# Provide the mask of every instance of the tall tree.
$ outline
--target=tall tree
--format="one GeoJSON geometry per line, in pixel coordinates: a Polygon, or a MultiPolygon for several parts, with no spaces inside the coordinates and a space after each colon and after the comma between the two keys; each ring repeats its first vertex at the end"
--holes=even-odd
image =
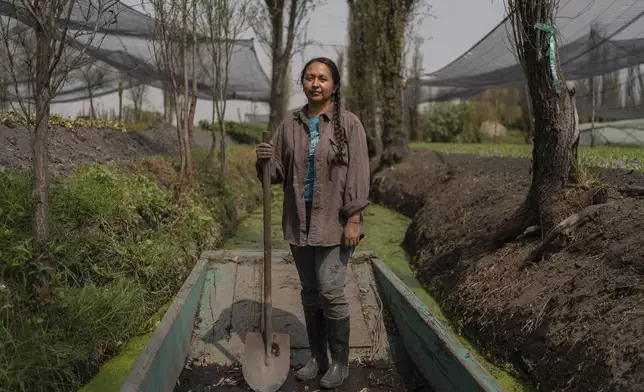
{"type": "Polygon", "coordinates": [[[85,85],[88,94],[90,106],[90,118],[96,118],[96,114],[94,102],[94,95],[98,89],[100,89],[105,80],[106,72],[104,68],[99,67],[92,63],[87,65],[80,68],[80,77],[85,85]]]}
{"type": "Polygon", "coordinates": [[[15,8],[14,18],[0,17],[0,37],[7,59],[1,62],[4,76],[13,83],[8,92],[12,97],[11,106],[18,106],[24,116],[23,125],[30,133],[32,144],[34,181],[33,194],[32,231],[35,251],[41,254],[36,273],[30,274],[34,288],[33,295],[37,304],[42,304],[51,298],[51,287],[48,272],[51,268],[42,268],[42,264],[50,262],[49,255],[50,226],[49,221],[49,159],[48,155],[49,133],[49,119],[52,99],[56,97],[70,73],[78,69],[86,61],[87,47],[100,45],[100,39],[96,34],[106,25],[112,23],[114,19],[108,15],[116,1],[95,1],[92,8],[79,12],[75,0],[11,0],[11,6],[15,8]],[[75,31],[68,29],[73,18],[83,18],[83,28],[75,31]],[[35,100],[35,113],[31,112],[31,104],[35,100]],[[24,83],[25,79],[27,87],[25,94],[24,83]],[[23,30],[17,35],[16,30],[23,30]],[[75,41],[82,36],[82,40],[75,41]]]}
{"type": "Polygon", "coordinates": [[[12,97],[12,105],[17,107],[25,116],[24,126],[31,132],[34,177],[35,181],[33,196],[34,207],[33,216],[33,226],[34,242],[41,253],[46,251],[49,239],[48,194],[49,186],[48,163],[48,145],[50,108],[51,100],[56,97],[70,73],[86,63],[87,47],[92,46],[100,46],[101,38],[98,32],[105,26],[112,23],[117,15],[108,16],[117,0],[102,0],[94,2],[93,7],[79,13],[75,0],[12,0],[10,5],[16,8],[15,16],[18,20],[11,18],[0,18],[0,39],[5,52],[9,54],[6,62],[2,62],[5,78],[9,79],[12,85],[8,92],[12,97]],[[80,22],[85,24],[84,28],[73,31],[69,29],[70,21],[74,19],[83,18],[80,22]],[[35,113],[32,112],[31,102],[35,102],[35,113]],[[82,45],[77,41],[82,36],[82,45]],[[26,79],[27,89],[23,88],[26,79]]]}
{"type": "Polygon", "coordinates": [[[312,0],[257,0],[256,17],[252,27],[260,43],[264,46],[272,61],[270,103],[270,111],[268,127],[269,132],[273,133],[278,124],[282,121],[286,109],[284,100],[285,72],[293,55],[299,52],[309,43],[306,38],[306,30],[308,23],[308,16],[315,6],[316,2],[312,0]]]}
{"type": "Polygon", "coordinates": [[[143,107],[147,97],[148,85],[144,84],[133,85],[133,80],[130,80],[130,87],[128,91],[130,99],[133,105],[134,115],[136,121],[140,121],[143,107]]]}
{"type": "Polygon", "coordinates": [[[575,161],[573,149],[575,145],[575,125],[574,92],[567,88],[560,65],[555,32],[553,27],[559,0],[508,0],[508,11],[512,27],[513,38],[517,54],[527,80],[535,119],[535,130],[532,160],[532,182],[526,198],[520,207],[506,222],[496,237],[498,245],[514,239],[532,225],[539,225],[543,234],[548,232],[555,226],[557,218],[555,207],[558,201],[562,200],[565,188],[575,161]]]}
{"type": "Polygon", "coordinates": [[[406,28],[413,10],[419,0],[375,0],[372,6],[381,17],[376,19],[381,25],[381,34],[377,52],[381,93],[382,140],[383,148],[380,161],[380,166],[392,165],[403,160],[408,151],[407,143],[408,137],[403,121],[402,100],[403,87],[402,82],[404,69],[405,41],[406,28]]]}
{"type": "MultiPolygon", "coordinates": [[[[213,109],[211,122],[214,126],[215,114],[220,134],[220,167],[222,179],[226,172],[226,141],[225,116],[227,103],[226,94],[228,87],[228,76],[236,40],[240,38],[249,27],[251,4],[251,0],[201,0],[201,6],[203,11],[201,25],[208,38],[208,49],[212,63],[212,74],[211,78],[213,109]]],[[[212,134],[214,147],[216,134],[213,127],[212,134]]]]}
{"type": "Polygon", "coordinates": [[[409,123],[408,126],[410,138],[411,140],[420,141],[423,139],[423,131],[420,125],[420,115],[418,107],[420,105],[421,93],[420,82],[423,58],[421,51],[421,46],[424,40],[420,37],[415,37],[414,42],[414,52],[412,60],[412,65],[411,86],[410,103],[407,110],[408,113],[407,118],[409,123]]]}
{"type": "MultiPolygon", "coordinates": [[[[376,83],[378,67],[377,53],[381,26],[377,22],[377,11],[372,2],[368,0],[348,0],[349,10],[349,48],[347,56],[348,74],[348,93],[346,101],[346,108],[355,114],[361,120],[368,137],[369,157],[379,157],[382,149],[376,125],[376,113],[379,101],[377,92],[378,88],[376,83]]],[[[374,159],[372,167],[372,172],[379,163],[374,159]]]]}
{"type": "Polygon", "coordinates": [[[156,33],[157,37],[152,43],[158,68],[163,70],[168,76],[168,87],[172,95],[171,100],[175,107],[176,123],[180,155],[180,182],[177,191],[178,196],[191,183],[193,176],[192,143],[192,130],[197,99],[197,76],[196,57],[197,47],[196,20],[197,0],[150,0],[155,16],[158,21],[156,33]],[[193,82],[191,87],[189,82],[191,77],[193,82]]]}

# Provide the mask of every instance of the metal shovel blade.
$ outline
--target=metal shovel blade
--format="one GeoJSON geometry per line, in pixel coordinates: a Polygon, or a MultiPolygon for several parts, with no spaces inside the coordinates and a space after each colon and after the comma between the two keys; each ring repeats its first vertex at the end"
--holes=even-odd
{"type": "Polygon", "coordinates": [[[244,378],[249,386],[256,392],[277,392],[287,379],[290,367],[290,335],[281,333],[273,333],[270,355],[266,359],[266,350],[262,333],[249,332],[246,336],[242,365],[242,371],[244,378]]]}

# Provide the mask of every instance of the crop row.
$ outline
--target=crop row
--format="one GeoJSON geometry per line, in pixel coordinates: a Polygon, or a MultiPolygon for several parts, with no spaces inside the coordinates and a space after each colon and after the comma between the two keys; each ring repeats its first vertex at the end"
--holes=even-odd
{"type": "MultiPolygon", "coordinates": [[[[95,119],[79,117],[73,118],[65,118],[57,114],[51,114],[49,120],[49,126],[58,126],[70,129],[77,127],[81,127],[99,129],[115,129],[125,131],[124,124],[115,120],[95,119]]],[[[0,113],[0,124],[13,128],[23,126],[27,123],[27,117],[23,114],[19,114],[12,111],[0,113]]],[[[36,119],[35,112],[31,112],[29,123],[33,125],[36,119]]]]}
{"type": "MultiPolygon", "coordinates": [[[[597,167],[630,169],[638,171],[644,171],[644,146],[597,146],[592,148],[588,146],[581,146],[579,150],[580,161],[584,164],[597,167]]],[[[412,143],[411,148],[429,148],[439,151],[449,153],[466,153],[484,156],[530,158],[532,154],[532,145],[522,144],[470,144],[448,143],[412,143]]]]}

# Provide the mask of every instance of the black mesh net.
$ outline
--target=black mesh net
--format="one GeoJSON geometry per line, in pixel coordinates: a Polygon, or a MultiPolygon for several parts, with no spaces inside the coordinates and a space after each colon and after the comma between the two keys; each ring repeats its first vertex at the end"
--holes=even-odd
{"type": "MultiPolygon", "coordinates": [[[[641,103],[644,89],[644,72],[638,66],[644,62],[644,0],[630,0],[592,1],[586,0],[562,0],[555,21],[561,66],[566,80],[570,86],[589,78],[618,72],[617,80],[605,89],[597,88],[596,116],[621,119],[644,117],[644,107],[641,103]],[[619,90],[622,97],[621,103],[602,101],[601,96],[611,93],[610,89],[619,90]]],[[[509,88],[522,88],[526,82],[521,68],[517,60],[512,40],[512,27],[507,17],[484,38],[456,60],[421,80],[420,102],[444,101],[470,98],[488,89],[509,88]]],[[[590,90],[577,92],[577,105],[580,115],[589,115],[592,108],[590,90]]],[[[411,89],[407,89],[405,102],[412,105],[411,89]]]]}
{"type": "MultiPolygon", "coordinates": [[[[118,91],[121,82],[124,89],[141,84],[145,84],[162,89],[169,80],[157,58],[159,42],[155,36],[157,20],[116,0],[76,0],[69,19],[60,21],[60,32],[66,23],[70,28],[66,36],[70,43],[68,51],[75,51],[76,56],[83,50],[83,67],[76,67],[66,75],[64,83],[52,102],[57,103],[83,100],[90,97],[86,75],[91,64],[92,70],[92,96],[97,97],[118,91]]],[[[270,79],[260,65],[252,40],[235,40],[232,50],[224,98],[262,102],[268,101],[270,93],[270,79]]],[[[211,101],[214,82],[213,58],[207,39],[198,37],[195,73],[198,86],[198,98],[211,101]]],[[[0,0],[1,25],[5,37],[18,42],[19,32],[25,32],[24,27],[33,25],[28,12],[22,8],[22,0],[0,0]]],[[[9,100],[17,98],[15,86],[5,75],[4,81],[9,100]]],[[[22,98],[33,96],[27,89],[29,77],[18,83],[18,90],[22,98]]],[[[188,75],[192,76],[192,66],[188,60],[188,75]]]]}

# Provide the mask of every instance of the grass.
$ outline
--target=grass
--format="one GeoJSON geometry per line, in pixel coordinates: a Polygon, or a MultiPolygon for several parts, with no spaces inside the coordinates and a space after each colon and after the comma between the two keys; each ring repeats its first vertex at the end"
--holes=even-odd
{"type": "MultiPolygon", "coordinates": [[[[592,148],[588,146],[581,146],[579,149],[580,160],[585,164],[591,166],[607,168],[618,168],[631,169],[637,171],[644,171],[644,148],[635,146],[599,146],[592,148]]],[[[466,153],[487,156],[527,158],[531,158],[532,150],[532,145],[524,144],[473,144],[445,143],[419,143],[410,143],[410,147],[415,148],[429,148],[439,151],[449,153],[466,153]]]]}
{"type": "Polygon", "coordinates": [[[134,365],[138,356],[145,348],[155,329],[159,323],[171,303],[167,302],[150,319],[150,328],[143,334],[135,336],[129,341],[123,345],[118,354],[105,363],[100,369],[99,373],[94,377],[90,383],[82,387],[78,392],[100,392],[119,391],[127,376],[134,365]]]}
{"type": "Polygon", "coordinates": [[[51,238],[50,263],[43,264],[32,250],[30,229],[31,205],[30,199],[31,179],[27,174],[0,170],[0,391],[75,391],[92,379],[102,364],[120,352],[126,354],[105,366],[104,376],[98,377],[85,391],[107,391],[129,365],[139,352],[160,315],[159,310],[172,299],[192,267],[201,249],[217,247],[233,229],[236,218],[255,207],[260,186],[255,178],[254,153],[252,147],[235,147],[229,153],[229,182],[221,181],[214,170],[199,170],[197,185],[179,201],[174,200],[171,189],[179,178],[172,159],[157,157],[126,167],[95,165],[79,168],[72,177],[51,186],[50,205],[51,238]],[[49,303],[35,306],[32,276],[44,268],[50,272],[53,295],[49,303]]]}

